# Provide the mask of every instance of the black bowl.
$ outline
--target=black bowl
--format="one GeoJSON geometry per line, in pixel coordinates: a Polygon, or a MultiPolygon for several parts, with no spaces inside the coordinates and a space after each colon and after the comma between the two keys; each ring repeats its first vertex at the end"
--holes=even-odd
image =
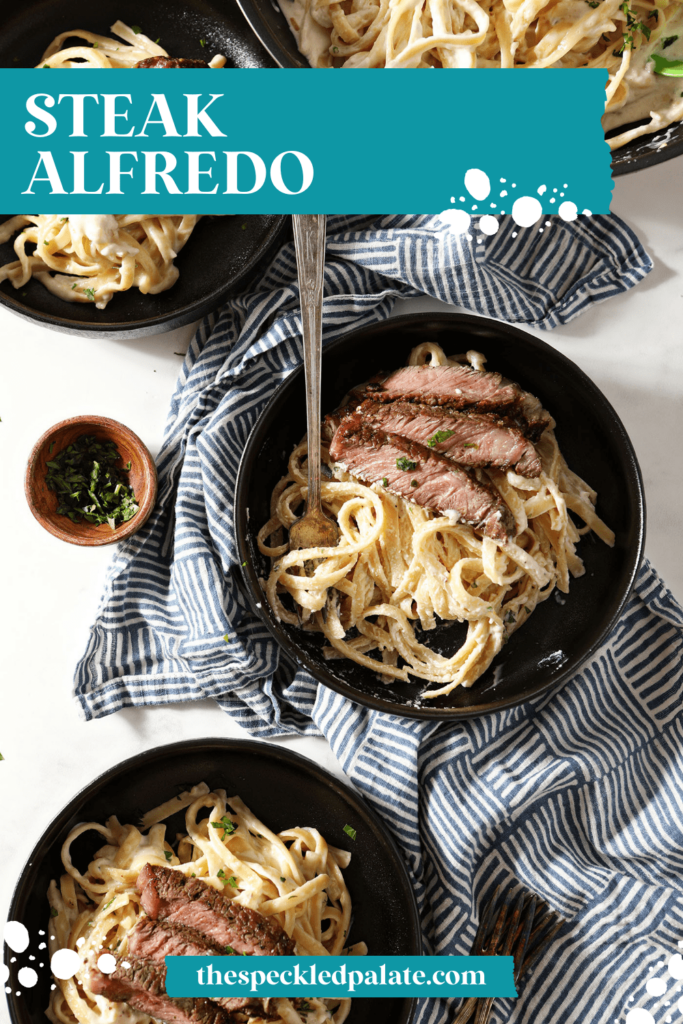
{"type": "MultiPolygon", "coordinates": [[[[142,296],[136,288],[115,296],[105,310],[99,311],[89,304],[66,303],[33,280],[17,292],[8,281],[0,284],[0,303],[14,313],[52,329],[94,337],[139,337],[166,331],[188,324],[216,308],[226,297],[245,286],[284,239],[290,219],[281,215],[238,215],[202,218],[176,262],[181,276],[174,286],[163,294],[142,296]]],[[[0,4],[0,67],[34,67],[47,46],[58,33],[73,28],[86,28],[107,36],[115,20],[142,25],[143,30],[160,41],[171,55],[200,58],[222,52],[233,67],[273,67],[272,60],[254,37],[235,0],[149,0],[142,6],[135,0],[103,0],[95,6],[83,0],[28,0],[20,5],[0,4]],[[200,38],[205,39],[207,47],[201,48],[200,38]]],[[[16,259],[11,241],[0,246],[0,266],[16,259]]],[[[0,215],[0,224],[11,215],[0,215]]]]}
{"type": "MultiPolygon", "coordinates": [[[[347,659],[326,661],[322,653],[324,637],[276,621],[260,588],[257,577],[269,575],[269,563],[259,552],[255,533],[269,517],[270,492],[286,470],[287,456],[306,432],[304,370],[296,370],[276,392],[254,428],[241,459],[235,492],[235,520],[240,562],[249,602],[292,663],[302,665],[319,681],[347,697],[367,707],[412,718],[467,719],[524,702],[570,677],[603,643],[616,622],[633,585],[641,561],[645,534],[645,504],[640,471],[633,448],[618,415],[595,385],[574,363],[536,337],[503,323],[466,314],[405,315],[355,331],[327,345],[323,355],[322,411],[334,409],[349,389],[380,370],[403,365],[411,348],[421,342],[437,342],[450,354],[476,348],[487,356],[489,367],[514,380],[539,398],[557,421],[556,436],[569,466],[598,491],[597,512],[617,534],[612,550],[591,535],[583,538],[578,549],[587,569],[585,575],[572,581],[569,594],[545,601],[513,636],[485,674],[469,689],[457,688],[446,696],[420,701],[419,694],[431,684],[378,681],[377,674],[347,659]]],[[[467,632],[464,623],[440,623],[435,631],[423,634],[423,641],[448,656],[460,646],[467,632]]]]}
{"type": "MultiPolygon", "coordinates": [[[[310,68],[308,61],[300,53],[286,18],[276,0],[239,0],[240,7],[259,40],[277,64],[282,67],[310,68]]],[[[615,152],[612,164],[612,174],[616,176],[663,162],[683,153],[683,122],[674,126],[635,140],[615,152]]],[[[634,125],[619,128],[620,132],[634,125]]]]}
{"type": "MultiPolygon", "coordinates": [[[[29,966],[29,955],[37,955],[33,968],[42,958],[37,948],[49,920],[46,894],[50,880],[61,875],[60,847],[71,828],[80,821],[104,821],[113,813],[123,822],[137,822],[141,814],[195,783],[204,780],[211,788],[223,788],[242,798],[274,831],[297,824],[313,825],[331,842],[345,848],[353,847],[353,858],[345,874],[353,902],[351,941],[365,939],[371,952],[392,955],[418,955],[422,954],[420,924],[412,883],[400,853],[386,826],[352,790],[312,762],[282,747],[251,740],[215,739],[185,741],[152,749],[127,760],[106,772],[70,801],[47,830],[32,853],[15,890],[8,919],[22,922],[30,932],[31,946],[10,966],[13,983],[8,999],[11,1024],[44,1024],[51,980],[48,963],[39,973],[39,984],[17,996],[16,974],[21,966],[29,966]],[[348,823],[358,830],[355,842],[350,841],[342,829],[348,823]]],[[[415,999],[376,999],[354,1001],[349,1024],[408,1024],[414,1017],[415,999]]],[[[72,848],[76,865],[83,868],[103,842],[90,832],[76,841],[72,848]]],[[[183,827],[184,813],[180,812],[168,821],[170,836],[183,827]]],[[[11,952],[5,947],[5,961],[9,967],[11,952]]]]}

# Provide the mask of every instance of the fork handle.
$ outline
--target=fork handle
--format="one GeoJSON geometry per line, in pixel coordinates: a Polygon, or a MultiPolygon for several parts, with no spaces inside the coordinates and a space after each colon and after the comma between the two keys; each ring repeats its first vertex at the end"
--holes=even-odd
{"type": "Polygon", "coordinates": [[[326,215],[293,215],[293,225],[300,295],[306,390],[306,402],[308,441],[308,490],[306,510],[321,510],[320,394],[321,384],[322,325],[323,284],[325,253],[326,215]]]}

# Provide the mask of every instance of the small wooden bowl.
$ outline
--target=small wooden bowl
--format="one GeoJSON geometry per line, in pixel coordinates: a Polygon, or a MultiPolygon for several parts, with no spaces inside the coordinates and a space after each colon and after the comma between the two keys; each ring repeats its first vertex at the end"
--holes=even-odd
{"type": "Polygon", "coordinates": [[[154,507],[157,491],[156,469],[152,456],[138,436],[122,424],[112,419],[96,416],[78,416],[63,421],[50,428],[35,444],[28,461],[25,482],[25,493],[32,514],[46,530],[61,540],[81,546],[99,546],[117,542],[131,536],[144,525],[154,507]],[[83,521],[75,524],[68,516],[56,513],[59,503],[57,494],[49,489],[46,482],[48,462],[82,435],[94,436],[103,441],[113,441],[119,450],[122,466],[131,463],[128,478],[140,509],[133,518],[119,525],[113,531],[107,523],[99,526],[83,521]]]}

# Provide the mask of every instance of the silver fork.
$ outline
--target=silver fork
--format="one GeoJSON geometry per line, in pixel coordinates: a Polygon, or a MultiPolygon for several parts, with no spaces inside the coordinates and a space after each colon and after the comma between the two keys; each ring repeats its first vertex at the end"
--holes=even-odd
{"type": "MultiPolygon", "coordinates": [[[[488,955],[513,956],[515,983],[534,966],[565,922],[559,915],[549,909],[546,903],[535,894],[522,890],[515,895],[511,890],[501,896],[499,886],[480,916],[480,922],[470,955],[488,955]]],[[[463,1004],[452,1024],[465,1024],[474,1016],[473,1024],[488,1024],[493,1004],[493,997],[469,997],[463,1004]]]]}

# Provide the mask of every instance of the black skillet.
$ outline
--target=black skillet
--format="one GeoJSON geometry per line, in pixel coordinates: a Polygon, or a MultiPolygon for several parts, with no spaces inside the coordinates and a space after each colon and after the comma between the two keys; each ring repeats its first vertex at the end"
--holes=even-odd
{"type": "MultiPolygon", "coordinates": [[[[110,769],[75,797],[54,820],[35,847],[17,885],[7,919],[22,922],[30,934],[30,947],[12,963],[13,954],[5,945],[5,962],[10,970],[8,1004],[12,1024],[45,1024],[51,979],[47,957],[37,946],[46,939],[38,933],[49,927],[49,909],[46,897],[49,882],[63,874],[59,850],[71,827],[83,821],[103,822],[114,813],[122,823],[138,823],[141,814],[200,781],[238,796],[275,831],[296,825],[315,826],[331,844],[353,851],[351,863],[345,875],[354,906],[350,942],[366,940],[370,953],[393,955],[421,955],[420,925],[413,887],[403,859],[386,825],[352,790],[311,761],[284,748],[256,741],[215,738],[180,742],[148,750],[110,769]],[[35,988],[22,988],[16,976],[23,965],[38,971],[39,981],[35,988]],[[356,841],[351,841],[342,828],[347,824],[356,829],[356,841]]],[[[415,1012],[414,999],[355,999],[347,1024],[410,1024],[415,1012]]],[[[83,870],[103,841],[94,833],[86,833],[71,846],[75,865],[83,870]]],[[[169,837],[184,829],[184,812],[180,812],[167,821],[169,837]]]]}
{"type": "MultiPolygon", "coordinates": [[[[269,565],[257,549],[256,532],[269,517],[270,492],[286,470],[288,454],[306,432],[303,370],[296,370],[277,391],[252,431],[239,468],[235,498],[235,522],[244,582],[252,609],[264,622],[291,663],[301,665],[326,686],[367,707],[412,718],[447,719],[474,717],[524,702],[569,678],[602,644],[616,622],[633,585],[641,561],[645,534],[645,502],[639,466],[628,435],[613,408],[592,381],[569,359],[536,337],[503,323],[465,314],[410,314],[355,331],[325,346],[322,367],[322,410],[332,410],[351,388],[377,371],[403,365],[411,348],[422,342],[437,342],[451,355],[474,347],[487,355],[489,365],[540,398],[557,422],[556,436],[569,466],[598,491],[597,512],[616,533],[616,545],[611,549],[589,534],[578,547],[586,568],[585,576],[571,581],[569,594],[549,598],[512,637],[487,671],[470,689],[456,688],[449,696],[420,700],[425,683],[381,682],[374,672],[346,659],[326,661],[322,653],[322,636],[276,621],[257,581],[268,575],[269,565]]],[[[423,642],[449,656],[460,646],[467,630],[463,623],[441,623],[435,630],[422,635],[423,642]]]]}
{"type": "MultiPolygon", "coordinates": [[[[0,303],[16,314],[52,329],[95,337],[138,337],[178,328],[217,308],[222,300],[246,285],[284,240],[289,227],[288,218],[278,215],[204,217],[176,261],[181,277],[171,289],[156,296],[143,296],[136,288],[115,296],[103,312],[88,304],[66,303],[32,280],[17,292],[7,281],[0,285],[0,303]]],[[[107,36],[115,20],[138,25],[172,55],[202,59],[220,52],[228,58],[228,67],[274,67],[273,61],[254,36],[235,0],[134,0],[101,0],[96,6],[83,0],[26,0],[20,4],[0,3],[0,67],[35,67],[52,38],[70,28],[87,29],[107,36]]],[[[0,265],[16,260],[11,241],[0,246],[0,265]]],[[[11,214],[0,215],[1,224],[11,214]]]]}

